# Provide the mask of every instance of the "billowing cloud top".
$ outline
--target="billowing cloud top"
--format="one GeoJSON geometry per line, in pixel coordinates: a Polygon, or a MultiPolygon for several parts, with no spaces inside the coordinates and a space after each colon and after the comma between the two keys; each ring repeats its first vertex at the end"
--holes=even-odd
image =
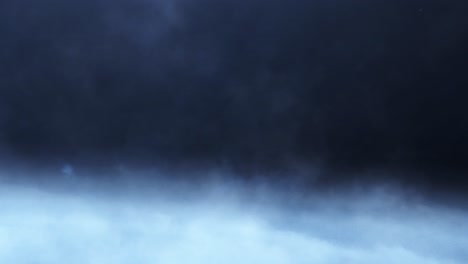
{"type": "Polygon", "coordinates": [[[270,203],[276,203],[272,196],[249,203],[241,202],[244,196],[237,196],[236,191],[224,186],[206,188],[208,194],[184,203],[155,193],[144,197],[140,195],[117,197],[107,194],[67,194],[41,191],[34,188],[3,186],[0,198],[0,261],[7,263],[120,263],[165,263],[169,264],[188,263],[274,263],[283,264],[312,263],[327,264],[347,262],[357,263],[412,264],[463,264],[467,258],[468,229],[465,224],[468,217],[465,213],[413,203],[404,203],[396,193],[379,191],[345,199],[317,199],[307,202],[307,206],[284,208],[270,203]]]}

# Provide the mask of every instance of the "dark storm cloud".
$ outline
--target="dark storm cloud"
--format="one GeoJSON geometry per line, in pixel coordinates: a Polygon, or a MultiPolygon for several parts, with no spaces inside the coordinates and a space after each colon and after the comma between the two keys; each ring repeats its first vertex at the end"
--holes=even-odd
{"type": "Polygon", "coordinates": [[[464,98],[467,79],[465,75],[468,40],[464,31],[468,25],[464,10],[468,7],[465,1],[279,1],[184,1],[104,1],[7,1],[0,2],[0,109],[1,145],[5,152],[32,157],[101,155],[211,162],[227,162],[248,167],[282,165],[292,161],[324,163],[334,167],[392,166],[437,169],[464,169],[468,152],[466,107],[464,98]]]}

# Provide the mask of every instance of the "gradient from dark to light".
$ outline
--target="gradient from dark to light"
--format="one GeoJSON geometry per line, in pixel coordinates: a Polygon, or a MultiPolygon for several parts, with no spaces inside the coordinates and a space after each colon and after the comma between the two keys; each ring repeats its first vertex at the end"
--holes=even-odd
{"type": "Polygon", "coordinates": [[[461,224],[466,218],[468,139],[467,91],[468,2],[459,0],[431,1],[272,0],[234,1],[206,0],[43,0],[0,0],[0,179],[3,190],[0,202],[7,208],[0,216],[0,260],[24,264],[32,260],[19,256],[22,245],[46,263],[59,263],[70,251],[83,251],[83,258],[71,254],[71,263],[107,262],[110,252],[123,252],[110,262],[181,263],[191,259],[197,263],[218,263],[237,255],[242,263],[311,263],[335,263],[343,260],[358,263],[425,263],[462,263],[467,256],[462,249],[467,231],[461,224]],[[232,253],[234,240],[242,242],[239,255],[232,253]],[[188,253],[185,259],[174,253],[179,249],[188,253]],[[80,244],[94,241],[92,248],[80,244]],[[309,248],[324,255],[306,252],[309,248]],[[70,232],[76,228],[86,234],[70,232]]]}

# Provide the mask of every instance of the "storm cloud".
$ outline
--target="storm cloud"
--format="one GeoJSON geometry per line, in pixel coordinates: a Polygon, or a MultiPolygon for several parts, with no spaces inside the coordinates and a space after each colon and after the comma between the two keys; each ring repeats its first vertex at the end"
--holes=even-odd
{"type": "Polygon", "coordinates": [[[465,1],[407,1],[400,3],[384,1],[235,1],[143,1],[58,1],[50,0],[39,3],[24,0],[1,3],[0,138],[4,152],[22,157],[42,158],[63,156],[84,158],[90,155],[129,157],[215,163],[226,162],[241,166],[268,167],[293,161],[320,162],[336,167],[391,166],[417,168],[464,170],[467,155],[465,89],[467,82],[464,72],[467,39],[464,30],[468,23],[463,11],[467,8],[465,1]]]}
{"type": "Polygon", "coordinates": [[[256,263],[413,263],[466,263],[468,238],[466,201],[468,145],[467,77],[468,35],[467,1],[301,0],[296,1],[276,0],[230,1],[208,0],[1,0],[0,5],[0,262],[11,263],[256,263]]]}

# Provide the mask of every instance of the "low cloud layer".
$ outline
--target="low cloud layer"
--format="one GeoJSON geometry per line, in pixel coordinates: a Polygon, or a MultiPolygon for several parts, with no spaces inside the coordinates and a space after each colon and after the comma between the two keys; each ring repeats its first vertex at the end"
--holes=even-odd
{"type": "Polygon", "coordinates": [[[69,194],[22,187],[2,186],[0,201],[0,262],[21,264],[32,263],[123,263],[162,263],[166,264],[195,263],[252,263],[294,264],[307,263],[330,264],[334,263],[433,264],[462,264],[467,260],[468,229],[465,224],[468,219],[466,213],[413,202],[405,203],[396,192],[382,190],[340,198],[304,199],[297,208],[279,206],[272,195],[249,202],[243,200],[244,195],[236,195],[237,191],[221,186],[214,188],[203,197],[184,202],[160,197],[156,193],[141,200],[137,197],[88,194],[69,194]]]}

